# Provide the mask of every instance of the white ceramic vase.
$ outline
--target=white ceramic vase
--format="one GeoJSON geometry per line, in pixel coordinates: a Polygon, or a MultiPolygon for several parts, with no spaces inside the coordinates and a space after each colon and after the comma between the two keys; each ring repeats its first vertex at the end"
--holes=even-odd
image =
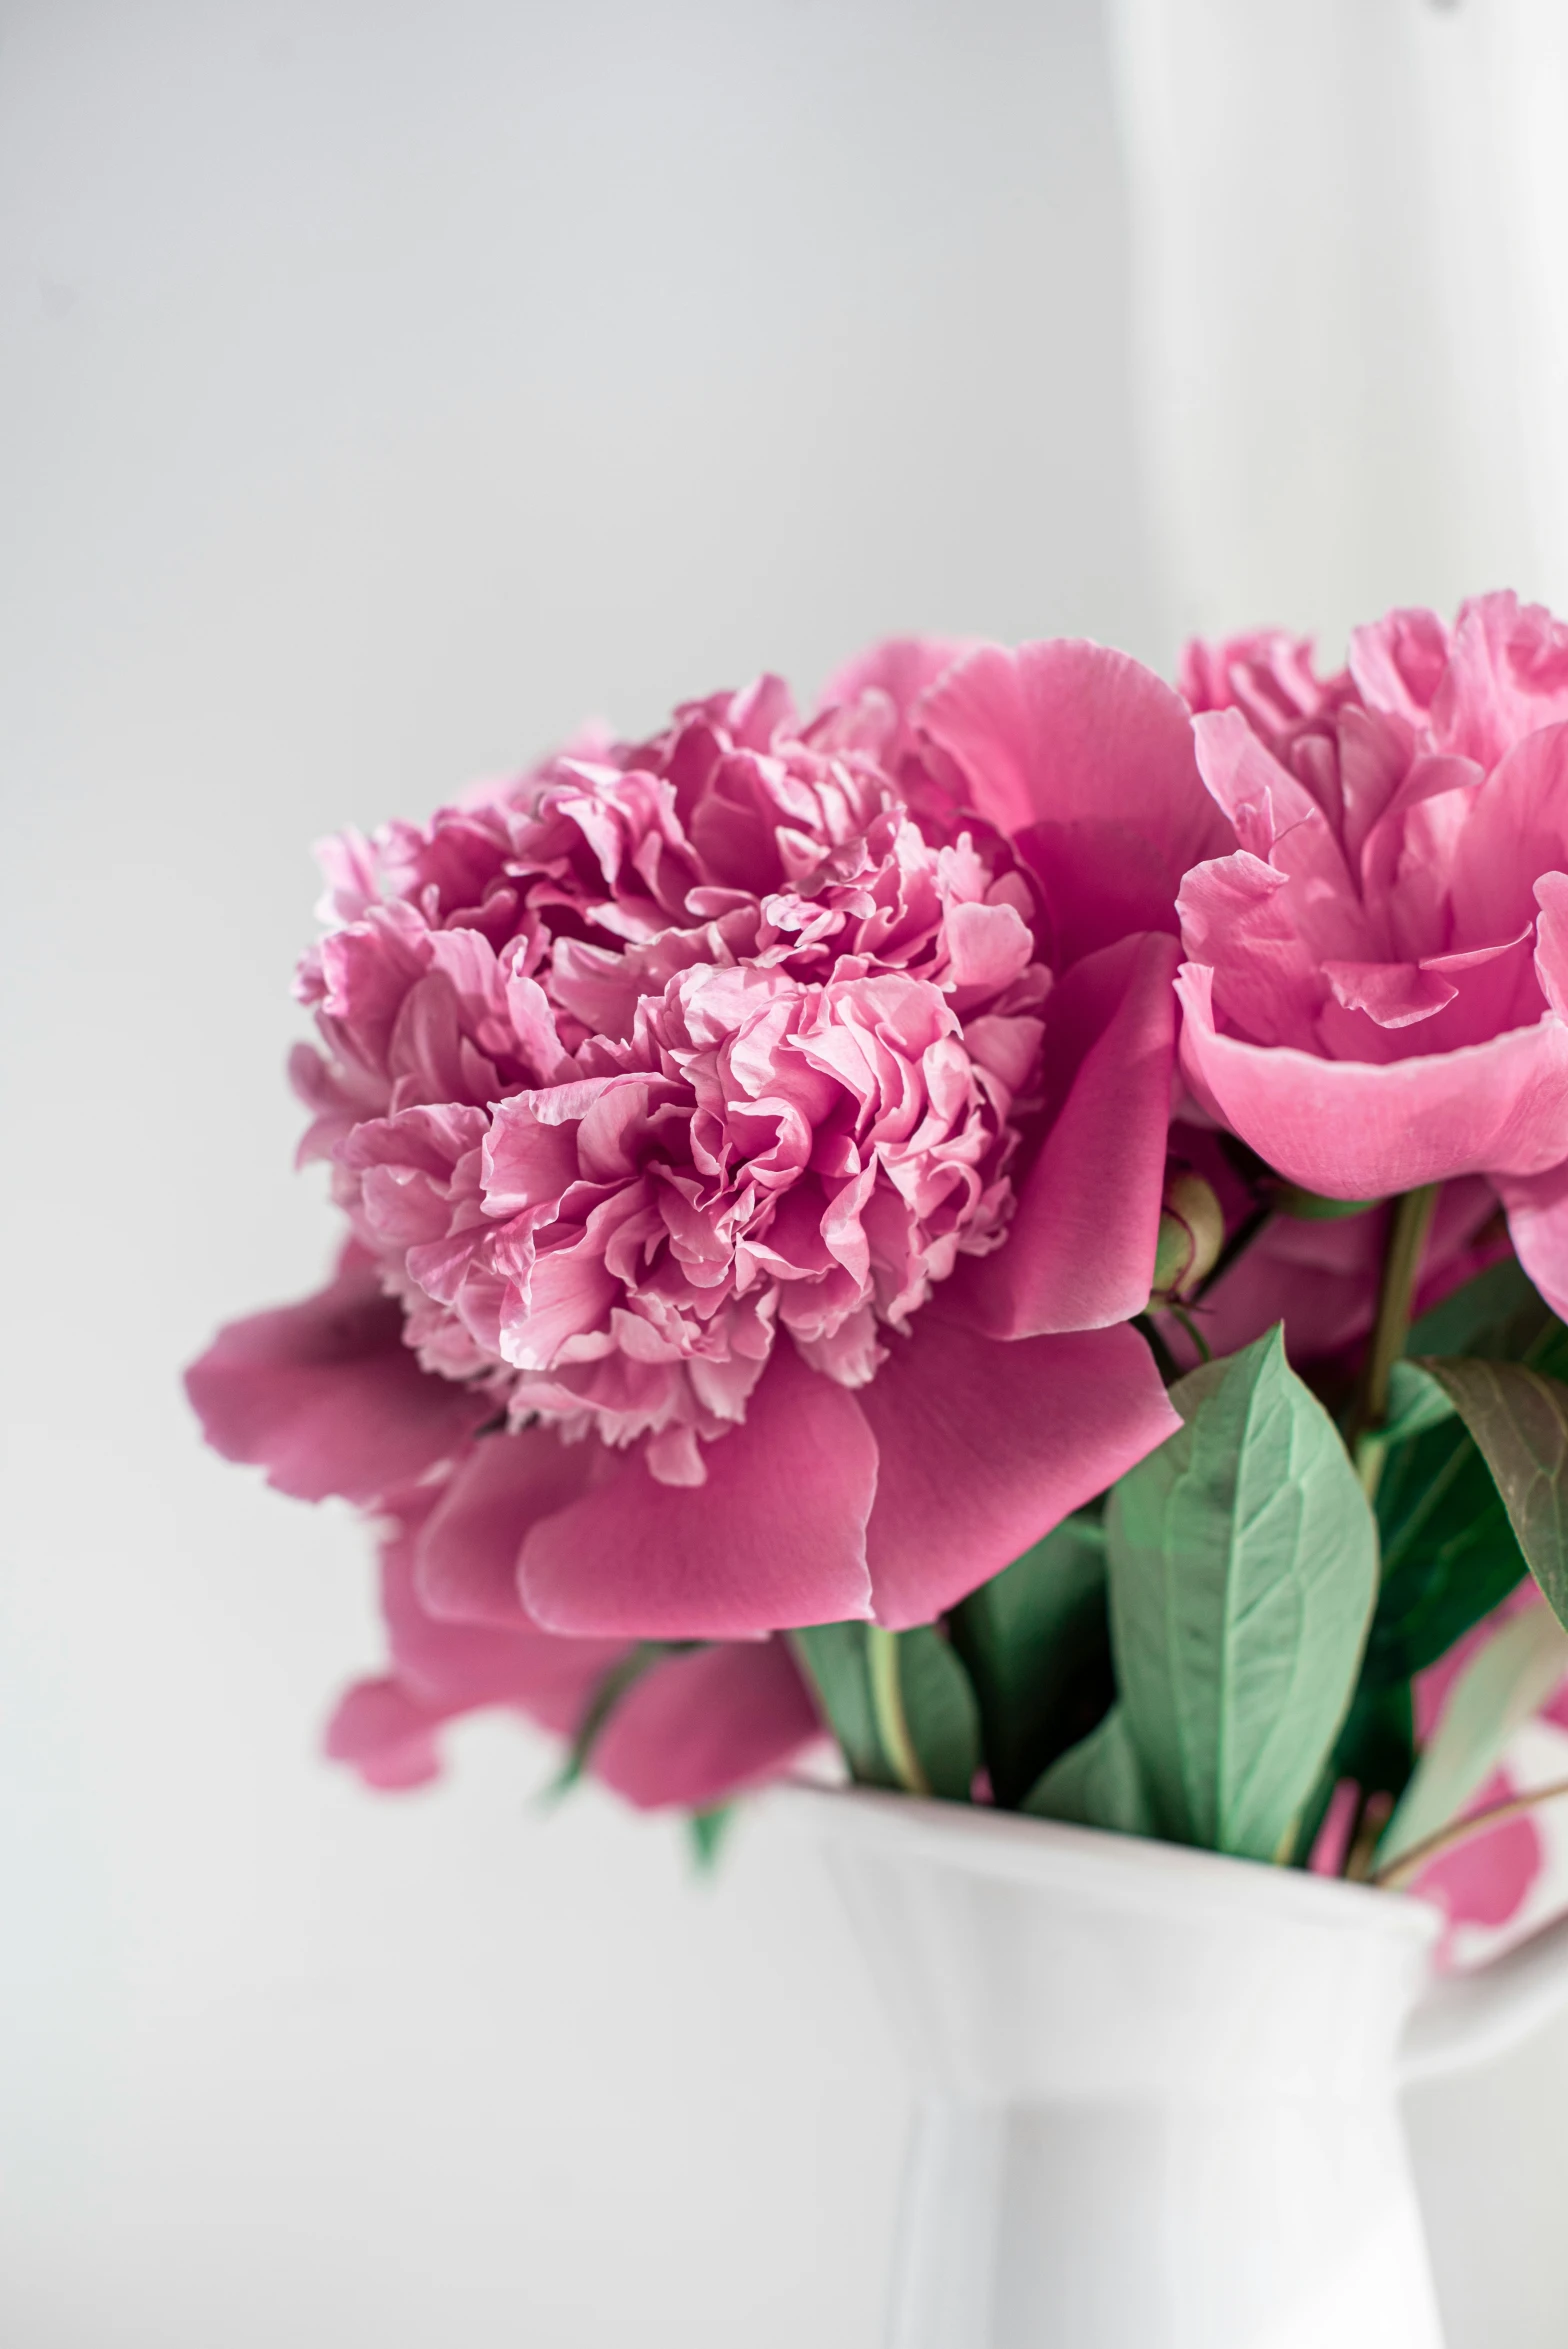
{"type": "Polygon", "coordinates": [[[904,2190],[888,2349],[1440,2349],[1442,2337],[1396,2097],[1406,2079],[1476,2059],[1533,2027],[1568,1989],[1568,1932],[1558,1926],[1477,1977],[1432,1982],[1436,1913],[1412,1899],[1153,1842],[871,1792],[803,1794],[917,2080],[920,2098],[904,2190]]]}

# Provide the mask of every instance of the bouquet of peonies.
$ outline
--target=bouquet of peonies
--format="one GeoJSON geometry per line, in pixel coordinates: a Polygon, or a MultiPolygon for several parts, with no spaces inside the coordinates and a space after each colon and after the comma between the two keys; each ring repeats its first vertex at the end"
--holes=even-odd
{"type": "Polygon", "coordinates": [[[1424,1888],[1455,1915],[1502,1921],[1540,1864],[1532,1802],[1501,1771],[1517,1728],[1557,1701],[1568,1659],[1568,1082],[1568,627],[1496,594],[1443,621],[1405,610],[1355,634],[1346,671],[1320,678],[1306,643],[1272,632],[1190,650],[1177,693],[1132,659],[1088,643],[889,643],[847,668],[804,720],[777,678],[684,706],[647,742],[587,735],[528,775],[327,850],[326,931],[299,975],[322,1040],[293,1069],[349,1233],[324,1291],[226,1328],[188,1377],[209,1441],[303,1499],[342,1495],[378,1521],[390,1668],[339,1704],[328,1749],[383,1787],[432,1776],[442,1723],[478,1707],[516,1707],[567,1741],[567,1759],[643,1806],[682,1805],[708,1839],[724,1805],[832,1734],[853,1780],[1424,1888]]]}

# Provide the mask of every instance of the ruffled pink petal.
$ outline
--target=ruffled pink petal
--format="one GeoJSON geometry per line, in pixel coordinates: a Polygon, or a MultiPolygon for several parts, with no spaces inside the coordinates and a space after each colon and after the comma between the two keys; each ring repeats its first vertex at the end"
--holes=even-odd
{"type": "Polygon", "coordinates": [[[530,1621],[519,1594],[518,1563],[523,1540],[532,1523],[561,1509],[614,1471],[614,1459],[599,1442],[565,1443],[553,1428],[536,1426],[516,1434],[498,1433],[482,1438],[454,1476],[416,1540],[416,1572],[421,1601],[431,1615],[451,1621],[517,1627],[530,1621]]]}
{"type": "Polygon", "coordinates": [[[1212,1011],[1213,972],[1190,962],[1181,966],[1176,983],[1183,1008],[1181,1066],[1202,1105],[1249,1144],[1278,1172],[1309,1189],[1341,1199],[1379,1197],[1462,1174],[1533,1175],[1559,1162],[1568,1148],[1568,1024],[1551,1012],[1529,1028],[1508,1030],[1484,1043],[1383,1064],[1328,1060],[1291,1047],[1260,1047],[1217,1032],[1212,1011]]]}
{"type": "Polygon", "coordinates": [[[700,1810],[774,1777],[823,1734],[816,1712],[784,1642],[776,1640],[708,1648],[661,1663],[640,1677],[614,1709],[593,1751],[593,1774],[642,1809],[674,1805],[700,1810]]]}
{"type": "Polygon", "coordinates": [[[1109,1326],[1144,1310],[1150,1294],[1158,1230],[1174,1059],[1176,1002],[1171,983],[1180,951],[1174,938],[1147,931],[1087,957],[1054,989],[1047,1006],[1045,1065],[1055,1099],[1046,1104],[1051,1124],[1039,1155],[1022,1183],[1007,1239],[999,1250],[964,1267],[951,1284],[951,1307],[998,1337],[1016,1338],[1109,1326]]]}
{"type": "Polygon", "coordinates": [[[1510,1236],[1523,1267],[1543,1297],[1560,1316],[1568,1319],[1568,1160],[1531,1179],[1501,1178],[1497,1186],[1507,1213],[1510,1236]]]}
{"type": "Polygon", "coordinates": [[[1083,641],[1053,640],[1009,650],[986,645],[969,654],[925,697],[919,717],[926,732],[965,771],[977,812],[1016,838],[1034,872],[1049,911],[1057,970],[1132,931],[1175,930],[1174,898],[1181,876],[1192,865],[1231,846],[1228,828],[1199,781],[1187,709],[1170,687],[1129,657],[1083,641]]]}
{"type": "Polygon", "coordinates": [[[1001,1568],[1178,1429],[1180,1425],[1144,1341],[1129,1327],[1007,1342],[987,1338],[948,1319],[933,1305],[921,1313],[908,1340],[893,1339],[889,1359],[858,1401],[876,1437],[881,1465],[867,1541],[878,1621],[898,1630],[931,1620],[1001,1568]]]}
{"type": "Polygon", "coordinates": [[[779,1343],[749,1402],[745,1423],[705,1446],[706,1483],[698,1487],[666,1485],[652,1478],[639,1451],[621,1457],[612,1481],[534,1525],[524,1540],[521,1565],[523,1602],[535,1620],[563,1633],[635,1637],[748,1638],[779,1628],[867,1616],[870,1602],[864,1535],[876,1481],[876,1446],[856,1397],[805,1367],[789,1344],[779,1343]]]}
{"type": "Polygon", "coordinates": [[[398,1302],[383,1295],[375,1270],[352,1251],[329,1286],[307,1299],[227,1325],[185,1376],[186,1391],[209,1443],[226,1458],[265,1466],[268,1482],[287,1494],[313,1501],[336,1494],[364,1506],[376,1506],[458,1452],[489,1409],[485,1398],[423,1370],[403,1341],[403,1314],[398,1302]]]}
{"type": "Polygon", "coordinates": [[[870,647],[837,670],[822,690],[817,707],[821,710],[858,701],[867,691],[885,694],[902,728],[918,700],[971,646],[972,640],[924,637],[886,639],[870,647]]]}

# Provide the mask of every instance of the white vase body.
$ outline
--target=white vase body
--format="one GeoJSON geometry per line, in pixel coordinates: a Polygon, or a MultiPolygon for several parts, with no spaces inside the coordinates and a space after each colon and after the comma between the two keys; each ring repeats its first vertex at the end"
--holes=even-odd
{"type": "Polygon", "coordinates": [[[812,1797],[835,1874],[908,2055],[920,2096],[906,2180],[889,2349],[1440,2349],[1440,2326],[1397,2103],[1400,2040],[1428,1977],[1436,1915],[1399,1897],[1167,1846],[1015,1818],[861,1794],[812,1797]]]}

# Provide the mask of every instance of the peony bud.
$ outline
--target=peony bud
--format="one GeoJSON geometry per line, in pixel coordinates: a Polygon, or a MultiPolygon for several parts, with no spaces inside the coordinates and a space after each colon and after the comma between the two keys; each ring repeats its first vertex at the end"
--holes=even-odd
{"type": "Polygon", "coordinates": [[[1225,1241],[1224,1214],[1214,1190],[1202,1177],[1183,1167],[1168,1173],[1161,1210],[1151,1303],[1161,1304],[1181,1301],[1195,1290],[1217,1262],[1225,1241]]]}

